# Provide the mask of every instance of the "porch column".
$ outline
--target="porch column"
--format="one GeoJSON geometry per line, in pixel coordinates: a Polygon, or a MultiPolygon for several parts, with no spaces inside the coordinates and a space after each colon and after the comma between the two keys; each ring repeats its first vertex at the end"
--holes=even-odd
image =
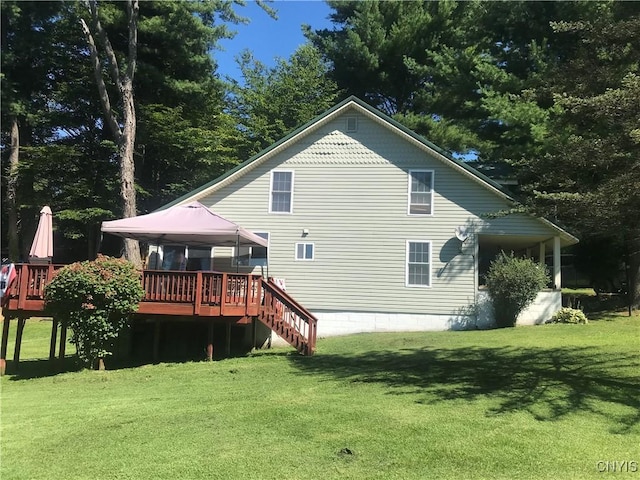
{"type": "Polygon", "coordinates": [[[561,254],[560,237],[556,235],[553,240],[553,271],[554,287],[557,291],[561,289],[561,254]]]}
{"type": "Polygon", "coordinates": [[[545,244],[544,242],[540,242],[539,247],[539,264],[542,266],[546,265],[545,264],[545,255],[546,253],[545,248],[545,244]]]}

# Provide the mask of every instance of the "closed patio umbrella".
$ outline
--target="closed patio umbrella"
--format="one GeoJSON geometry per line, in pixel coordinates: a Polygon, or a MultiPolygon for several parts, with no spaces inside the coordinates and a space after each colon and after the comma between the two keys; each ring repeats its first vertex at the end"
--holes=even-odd
{"type": "Polygon", "coordinates": [[[29,254],[29,262],[40,262],[45,261],[50,264],[53,256],[53,240],[52,217],[52,212],[49,206],[44,206],[40,212],[40,218],[36,232],[29,254]]]}

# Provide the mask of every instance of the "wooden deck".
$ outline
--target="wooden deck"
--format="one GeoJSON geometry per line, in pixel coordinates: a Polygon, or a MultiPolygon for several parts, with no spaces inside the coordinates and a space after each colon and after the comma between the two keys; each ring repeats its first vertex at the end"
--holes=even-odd
{"type": "MultiPolygon", "coordinates": [[[[304,355],[312,355],[315,350],[317,319],[289,295],[274,284],[257,275],[203,271],[184,272],[146,270],[140,275],[145,294],[133,318],[161,318],[167,320],[201,319],[211,322],[224,322],[228,324],[249,324],[255,319],[265,324],[304,355]]],[[[18,328],[14,361],[19,359],[19,344],[24,326],[24,319],[34,316],[47,316],[44,294],[45,286],[62,265],[18,264],[16,268],[17,277],[13,282],[3,303],[4,322],[0,355],[0,370],[4,371],[10,319],[18,319],[18,328]]],[[[54,319],[54,330],[60,324],[66,336],[65,319],[54,319]]],[[[54,336],[52,331],[52,358],[55,349],[54,336]]],[[[212,342],[209,338],[208,353],[211,357],[212,342]]],[[[61,356],[64,351],[61,338],[61,356]]]]}

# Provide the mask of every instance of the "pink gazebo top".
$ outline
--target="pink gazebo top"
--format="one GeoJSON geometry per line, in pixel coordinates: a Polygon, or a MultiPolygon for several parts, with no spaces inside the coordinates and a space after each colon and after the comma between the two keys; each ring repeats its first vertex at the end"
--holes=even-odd
{"type": "Polygon", "coordinates": [[[111,221],[102,222],[102,232],[155,244],[177,244],[193,246],[267,246],[267,240],[218,215],[199,202],[193,202],[188,204],[171,207],[167,209],[140,216],[111,221]]]}

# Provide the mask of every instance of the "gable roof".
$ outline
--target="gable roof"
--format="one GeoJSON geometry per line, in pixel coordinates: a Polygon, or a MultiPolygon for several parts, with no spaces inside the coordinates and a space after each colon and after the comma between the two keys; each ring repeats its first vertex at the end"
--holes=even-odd
{"type": "MultiPolygon", "coordinates": [[[[275,143],[235,167],[224,174],[163,206],[159,210],[197,200],[231,183],[257,166],[262,164],[291,145],[310,134],[349,110],[354,110],[395,133],[433,157],[450,166],[478,184],[511,203],[518,203],[503,186],[462,161],[454,158],[451,154],[419,135],[400,123],[354,96],[350,96],[344,100],[293,131],[275,143]]],[[[577,243],[578,239],[555,224],[543,218],[535,217],[559,234],[567,244],[577,243]]]]}

